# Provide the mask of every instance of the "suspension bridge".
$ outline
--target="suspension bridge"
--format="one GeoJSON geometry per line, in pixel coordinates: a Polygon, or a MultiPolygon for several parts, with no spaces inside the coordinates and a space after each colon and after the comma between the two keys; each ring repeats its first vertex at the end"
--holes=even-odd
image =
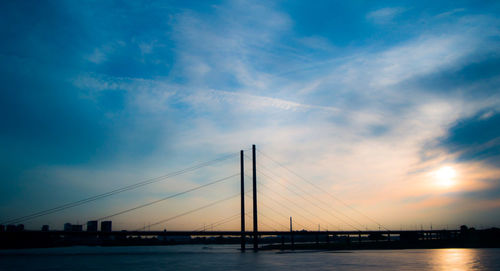
{"type": "Polygon", "coordinates": [[[315,238],[316,244],[323,243],[329,244],[332,240],[341,236],[350,241],[354,237],[360,245],[364,240],[372,239],[376,242],[390,242],[395,238],[400,239],[409,237],[418,240],[436,240],[457,238],[459,230],[434,230],[430,229],[398,230],[390,230],[376,220],[338,198],[315,183],[308,180],[267,154],[259,150],[253,144],[250,158],[243,149],[239,152],[239,172],[148,202],[108,214],[92,220],[95,224],[94,229],[81,230],[84,225],[80,225],[80,230],[44,230],[40,231],[26,230],[16,231],[13,225],[29,221],[83,205],[142,187],[150,185],[237,157],[238,154],[230,154],[174,172],[115,189],[108,192],[1,222],[0,238],[10,238],[13,242],[16,238],[33,239],[48,238],[52,236],[93,237],[108,238],[113,237],[121,238],[155,236],[159,237],[174,236],[186,236],[193,237],[218,236],[239,237],[242,251],[247,250],[247,242],[255,252],[259,249],[259,243],[267,236],[281,237],[281,248],[285,247],[286,242],[292,249],[295,245],[295,238],[299,236],[315,238]],[[239,179],[239,192],[160,220],[136,229],[115,231],[102,229],[97,231],[97,222],[108,221],[112,218],[170,200],[232,180],[239,179]],[[149,230],[187,216],[196,214],[207,209],[239,198],[239,212],[218,220],[208,225],[209,231],[206,225],[193,230],[149,230]],[[287,180],[291,177],[284,178],[269,167],[257,162],[257,152],[296,180],[307,186],[310,190],[296,183],[288,181],[284,184],[281,180],[287,180]],[[241,220],[239,229],[225,230],[212,230],[237,220],[241,220]],[[375,228],[370,229],[351,215],[347,214],[345,209],[371,223],[375,228]],[[245,163],[248,159],[252,165],[250,175],[245,169],[245,163]],[[251,180],[251,190],[246,191],[245,180],[251,180]],[[246,200],[251,200],[251,212],[247,212],[246,200]],[[343,206],[344,211],[334,207],[333,201],[343,206]],[[11,226],[11,230],[5,230],[4,225],[11,226]],[[259,177],[267,182],[257,181],[259,177]],[[247,227],[248,219],[252,227],[247,227]],[[338,226],[343,224],[344,230],[338,226]],[[317,192],[312,194],[311,189],[317,192]]]}

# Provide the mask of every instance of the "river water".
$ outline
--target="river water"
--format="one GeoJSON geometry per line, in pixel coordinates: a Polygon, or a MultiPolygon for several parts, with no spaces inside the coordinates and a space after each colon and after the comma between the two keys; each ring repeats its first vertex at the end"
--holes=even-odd
{"type": "Polygon", "coordinates": [[[437,249],[391,250],[337,251],[296,251],[292,252],[266,251],[239,253],[238,246],[228,245],[181,245],[177,246],[121,247],[76,247],[14,250],[0,250],[0,270],[148,270],[284,270],[290,271],[301,270],[476,270],[500,270],[500,249],[437,249]]]}

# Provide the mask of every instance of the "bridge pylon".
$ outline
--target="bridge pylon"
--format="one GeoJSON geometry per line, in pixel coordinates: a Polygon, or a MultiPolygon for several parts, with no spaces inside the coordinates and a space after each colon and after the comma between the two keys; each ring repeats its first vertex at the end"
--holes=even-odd
{"type": "Polygon", "coordinates": [[[253,173],[253,247],[254,251],[258,251],[258,225],[257,204],[257,186],[256,165],[256,146],[252,144],[252,151],[253,173]]]}
{"type": "Polygon", "coordinates": [[[245,231],[245,197],[244,176],[244,152],[242,149],[240,152],[240,158],[241,178],[241,252],[245,251],[245,242],[246,238],[245,231]]]}

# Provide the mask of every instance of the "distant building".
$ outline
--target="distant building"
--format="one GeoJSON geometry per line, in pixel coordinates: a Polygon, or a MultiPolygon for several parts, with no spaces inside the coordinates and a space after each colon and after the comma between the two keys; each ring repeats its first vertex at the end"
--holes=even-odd
{"type": "Polygon", "coordinates": [[[20,224],[16,225],[10,224],[11,225],[7,225],[6,230],[8,232],[13,232],[24,231],[24,224],[20,224]]]}
{"type": "Polygon", "coordinates": [[[98,223],[95,219],[94,221],[88,221],[87,224],[87,231],[90,232],[97,232],[98,230],[98,223]]]}
{"type": "Polygon", "coordinates": [[[11,224],[9,225],[7,225],[6,230],[8,232],[14,232],[16,230],[16,226],[11,224]]]}
{"type": "Polygon", "coordinates": [[[41,231],[47,232],[48,230],[49,232],[49,225],[43,225],[41,229],[41,231]]]}
{"type": "Polygon", "coordinates": [[[71,231],[74,232],[81,232],[83,228],[83,226],[81,225],[72,225],[71,227],[71,231]]]}
{"type": "Polygon", "coordinates": [[[101,231],[104,232],[111,232],[112,230],[112,221],[102,221],[101,224],[101,231]]]}
{"type": "Polygon", "coordinates": [[[0,232],[4,232],[5,230],[5,226],[4,225],[0,225],[0,232]]]}
{"type": "Polygon", "coordinates": [[[64,226],[64,231],[71,231],[72,229],[72,224],[70,223],[65,223],[64,226]]]}

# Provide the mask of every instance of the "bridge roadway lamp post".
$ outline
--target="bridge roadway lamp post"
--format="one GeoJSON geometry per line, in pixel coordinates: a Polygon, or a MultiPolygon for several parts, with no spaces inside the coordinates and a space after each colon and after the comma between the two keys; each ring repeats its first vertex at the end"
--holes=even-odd
{"type": "Polygon", "coordinates": [[[258,251],[258,229],[257,210],[257,188],[256,181],[257,183],[256,170],[256,149],[255,145],[252,145],[253,175],[253,236],[253,247],[254,251],[258,251]]]}
{"type": "Polygon", "coordinates": [[[245,231],[245,202],[244,181],[244,152],[242,149],[240,152],[240,159],[241,179],[241,251],[244,252],[245,250],[245,238],[246,240],[245,231]]]}

